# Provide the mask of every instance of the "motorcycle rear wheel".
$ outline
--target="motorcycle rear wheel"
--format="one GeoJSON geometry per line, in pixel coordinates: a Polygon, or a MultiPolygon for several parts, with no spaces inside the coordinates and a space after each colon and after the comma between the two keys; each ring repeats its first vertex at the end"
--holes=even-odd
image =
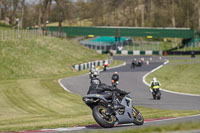
{"type": "Polygon", "coordinates": [[[157,95],[153,94],[153,99],[156,100],[156,96],[157,95]]]}
{"type": "Polygon", "coordinates": [[[143,125],[144,121],[144,119],[142,115],[136,108],[132,106],[132,112],[134,119],[133,123],[136,125],[143,125]]]}
{"type": "Polygon", "coordinates": [[[107,110],[107,108],[103,106],[95,106],[93,109],[93,116],[96,122],[102,127],[106,128],[110,128],[114,126],[116,119],[114,115],[106,116],[106,114],[105,114],[107,110]],[[109,118],[106,118],[107,117],[109,118]]]}
{"type": "Polygon", "coordinates": [[[161,96],[159,94],[157,97],[157,100],[160,100],[161,96]]]}

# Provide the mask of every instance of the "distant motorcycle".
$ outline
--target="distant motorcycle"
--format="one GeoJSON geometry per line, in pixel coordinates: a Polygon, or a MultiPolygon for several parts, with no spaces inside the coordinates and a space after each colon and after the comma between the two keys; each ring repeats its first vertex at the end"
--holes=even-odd
{"type": "Polygon", "coordinates": [[[136,67],[141,67],[143,63],[143,60],[138,60],[138,61],[135,59],[134,59],[131,64],[131,69],[134,69],[136,67]]]}
{"type": "Polygon", "coordinates": [[[136,65],[137,67],[141,67],[143,63],[143,61],[142,60],[138,60],[137,64],[136,65]]]}
{"type": "Polygon", "coordinates": [[[131,64],[131,69],[134,69],[137,65],[137,61],[138,60],[134,59],[131,64]]]}
{"type": "Polygon", "coordinates": [[[104,64],[103,69],[103,71],[106,71],[108,66],[108,64],[104,64]]]}
{"type": "Polygon", "coordinates": [[[160,100],[161,98],[161,93],[159,89],[160,88],[155,88],[157,89],[153,89],[152,94],[154,100],[157,100],[155,99],[160,100]]]}
{"type": "Polygon", "coordinates": [[[97,94],[89,94],[83,97],[83,101],[91,108],[93,116],[96,122],[102,127],[106,128],[110,128],[118,124],[122,124],[133,123],[136,125],[143,125],[144,121],[144,119],[141,113],[133,106],[132,99],[129,94],[124,95],[126,96],[120,96],[122,97],[120,100],[120,104],[124,106],[126,108],[113,110],[113,113],[106,114],[106,111],[110,108],[111,100],[110,100],[103,96],[105,95],[97,94]]]}

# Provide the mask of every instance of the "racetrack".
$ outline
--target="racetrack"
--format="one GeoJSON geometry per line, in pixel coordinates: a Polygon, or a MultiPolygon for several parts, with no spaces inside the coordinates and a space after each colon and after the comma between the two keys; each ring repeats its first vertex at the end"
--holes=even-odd
{"type": "MultiPolygon", "coordinates": [[[[160,60],[157,56],[152,57],[152,61],[151,61],[149,66],[145,65],[144,63],[142,67],[136,67],[136,69],[130,69],[130,64],[134,57],[132,56],[115,56],[114,59],[122,60],[123,61],[127,63],[127,65],[117,68],[112,69],[105,72],[101,72],[100,77],[100,78],[102,82],[110,85],[111,83],[111,76],[116,70],[119,74],[120,78],[118,87],[126,91],[131,92],[131,96],[133,97],[134,105],[138,105],[146,107],[155,108],[167,109],[178,110],[199,110],[200,108],[200,96],[188,96],[170,93],[162,91],[162,93],[161,100],[153,100],[151,93],[149,91],[149,87],[144,84],[142,79],[145,74],[150,71],[162,64],[164,63],[164,59],[160,60]]],[[[87,93],[89,85],[90,80],[88,75],[81,75],[81,76],[64,79],[60,80],[60,83],[66,88],[73,93],[79,94],[83,96],[87,93]]],[[[173,57],[177,59],[181,58],[190,58],[188,57],[173,57]]],[[[151,57],[145,56],[144,55],[145,60],[149,59],[151,57]]],[[[136,56],[136,58],[143,58],[140,56],[136,56]]],[[[164,57],[165,59],[168,58],[174,58],[172,57],[164,57]]]]}
{"type": "MultiPolygon", "coordinates": [[[[191,57],[164,57],[161,61],[158,56],[152,56],[152,60],[148,66],[144,63],[142,67],[137,67],[134,69],[130,69],[130,64],[133,58],[142,58],[142,56],[115,56],[114,59],[125,61],[127,65],[120,67],[111,69],[105,72],[101,72],[100,76],[101,82],[111,85],[111,76],[116,70],[119,74],[120,78],[118,87],[126,91],[131,92],[131,96],[133,97],[133,104],[146,107],[155,108],[175,110],[200,110],[200,96],[193,96],[176,94],[163,91],[162,92],[161,100],[153,100],[152,96],[149,90],[149,87],[143,83],[143,76],[147,73],[161,65],[168,59],[188,59],[191,57]]],[[[62,79],[61,78],[60,83],[68,90],[73,93],[79,94],[83,96],[87,93],[89,85],[90,80],[88,74],[70,78],[62,79]]],[[[155,125],[160,125],[169,123],[173,123],[189,121],[200,121],[200,115],[195,116],[191,116],[187,117],[177,118],[158,119],[154,119],[151,121],[145,120],[144,126],[155,125]]],[[[97,130],[107,131],[111,130],[111,129],[104,129],[96,125],[70,128],[63,129],[63,131],[67,131],[78,130],[72,132],[81,132],[97,130]]],[[[114,127],[112,130],[122,130],[132,128],[137,128],[139,127],[131,124],[126,126],[122,125],[118,127],[114,127]]],[[[150,56],[144,56],[145,61],[150,59],[150,56]]],[[[61,130],[58,132],[62,132],[62,128],[61,130]]]]}

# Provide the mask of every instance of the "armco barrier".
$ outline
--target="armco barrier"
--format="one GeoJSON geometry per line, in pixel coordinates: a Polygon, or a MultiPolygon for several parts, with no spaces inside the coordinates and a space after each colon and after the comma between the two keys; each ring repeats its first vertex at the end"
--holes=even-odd
{"type": "MultiPolygon", "coordinates": [[[[137,50],[133,51],[124,50],[120,51],[112,50],[113,54],[117,54],[128,55],[163,55],[163,51],[151,51],[149,50],[145,51],[141,51],[137,50]]],[[[106,54],[110,52],[108,51],[107,51],[97,50],[97,52],[101,54],[106,54]]]]}
{"type": "Polygon", "coordinates": [[[103,66],[104,62],[106,61],[109,63],[107,64],[112,64],[112,60],[110,59],[106,59],[108,60],[103,60],[93,61],[85,63],[74,65],[73,64],[73,68],[79,71],[90,68],[93,66],[91,65],[98,66],[103,66]]]}

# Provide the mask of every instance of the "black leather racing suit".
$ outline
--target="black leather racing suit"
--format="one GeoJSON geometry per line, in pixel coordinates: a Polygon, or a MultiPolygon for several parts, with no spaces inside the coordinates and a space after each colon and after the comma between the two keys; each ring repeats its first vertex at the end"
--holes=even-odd
{"type": "Polygon", "coordinates": [[[99,84],[94,84],[97,82],[93,83],[92,81],[87,94],[99,94],[104,95],[105,98],[109,100],[112,100],[112,103],[115,107],[115,105],[118,106],[119,104],[119,97],[122,96],[126,95],[128,93],[125,91],[121,90],[115,86],[116,87],[105,85],[107,84],[101,83],[101,81],[97,78],[93,79],[95,80],[99,80],[100,81],[99,84]]]}

